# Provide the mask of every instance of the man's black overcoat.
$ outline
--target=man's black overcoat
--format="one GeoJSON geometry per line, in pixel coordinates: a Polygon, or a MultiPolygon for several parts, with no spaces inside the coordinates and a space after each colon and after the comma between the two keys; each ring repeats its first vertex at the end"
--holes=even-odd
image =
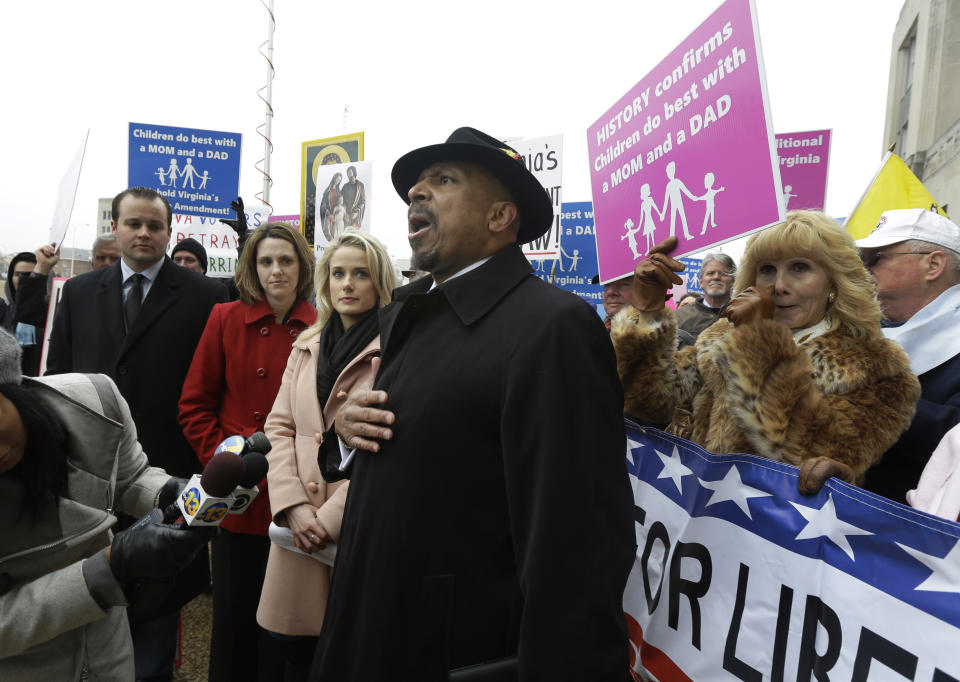
{"type": "Polygon", "coordinates": [[[867,471],[863,488],[906,505],[906,492],[916,487],[928,460],[944,435],[960,421],[960,353],[940,365],[918,376],[921,386],[921,394],[912,423],[894,445],[867,471]]]}
{"type": "MultiPolygon", "coordinates": [[[[519,247],[509,246],[476,269],[427,292],[429,277],[397,290],[395,301],[381,311],[382,363],[375,386],[389,392],[386,407],[395,413],[394,437],[376,454],[358,451],[352,463],[351,481],[330,599],[311,680],[445,680],[449,669],[518,655],[521,680],[628,680],[628,643],[621,599],[635,551],[632,495],[626,471],[622,399],[613,350],[600,318],[586,303],[535,278],[519,247]]],[[[323,447],[322,469],[334,463],[323,447]]]]}
{"type": "Polygon", "coordinates": [[[163,468],[172,475],[187,477],[201,469],[198,459],[183,435],[177,419],[180,392],[198,342],[214,304],[227,300],[226,290],[221,284],[177,265],[166,256],[164,263],[151,287],[130,333],[125,336],[123,328],[120,262],[73,278],[65,284],[51,334],[47,374],[70,372],[102,373],[111,377],[128,403],[138,431],[138,437],[152,465],[163,468]]]}

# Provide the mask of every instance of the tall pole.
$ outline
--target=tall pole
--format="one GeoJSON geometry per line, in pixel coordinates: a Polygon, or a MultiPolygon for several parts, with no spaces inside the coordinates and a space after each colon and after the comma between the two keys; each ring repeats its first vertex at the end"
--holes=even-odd
{"type": "MultiPolygon", "coordinates": [[[[70,261],[70,269],[69,276],[71,279],[74,275],[74,264],[76,260],[76,234],[77,230],[75,225],[73,229],[72,240],[72,255],[70,261]]],[[[86,224],[85,227],[89,227],[86,224]]]]}
{"type": "Polygon", "coordinates": [[[263,173],[263,186],[261,197],[264,204],[272,208],[269,200],[272,181],[270,174],[270,162],[273,147],[271,137],[273,112],[272,103],[272,83],[274,75],[273,56],[273,38],[275,26],[274,7],[274,1],[265,2],[260,0],[268,12],[268,38],[260,47],[260,51],[267,62],[267,83],[265,87],[260,89],[257,94],[265,102],[265,122],[256,130],[264,139],[264,157],[262,161],[262,167],[257,167],[263,173]],[[261,93],[266,90],[265,96],[261,93]],[[266,51],[262,50],[266,45],[266,51]]]}

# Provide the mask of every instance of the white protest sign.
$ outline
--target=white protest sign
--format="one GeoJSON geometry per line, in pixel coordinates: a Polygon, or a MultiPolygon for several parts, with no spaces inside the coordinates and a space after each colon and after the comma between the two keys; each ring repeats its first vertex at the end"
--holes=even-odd
{"type": "Polygon", "coordinates": [[[65,237],[73,208],[83,160],[90,130],[88,129],[79,148],[70,163],[60,183],[53,217],[48,237],[50,243],[54,243],[54,250],[58,250],[65,237]]]}
{"type": "Polygon", "coordinates": [[[540,238],[522,246],[525,255],[531,259],[554,259],[560,256],[561,216],[562,156],[563,138],[561,134],[537,138],[519,138],[506,141],[520,154],[527,168],[537,179],[550,197],[553,205],[554,219],[551,228],[540,238]]]}
{"type": "MultiPolygon", "coordinates": [[[[237,257],[238,235],[232,227],[213,217],[201,217],[174,213],[172,217],[172,231],[169,247],[170,252],[181,241],[192,237],[204,247],[208,258],[208,276],[217,277],[231,277],[235,274],[237,257]]],[[[248,229],[253,230],[270,221],[270,208],[262,205],[245,205],[244,210],[248,229]]]]}

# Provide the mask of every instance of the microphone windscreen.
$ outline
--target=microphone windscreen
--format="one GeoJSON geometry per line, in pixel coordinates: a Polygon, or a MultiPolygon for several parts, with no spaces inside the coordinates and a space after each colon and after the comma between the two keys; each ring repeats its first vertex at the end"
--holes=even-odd
{"type": "Polygon", "coordinates": [[[272,446],[267,436],[262,432],[259,431],[246,438],[244,452],[256,452],[264,454],[270,452],[272,446]]]}
{"type": "Polygon", "coordinates": [[[201,476],[201,485],[204,491],[210,496],[222,498],[228,497],[237,486],[244,474],[244,464],[242,458],[231,452],[220,452],[215,454],[205,467],[201,476]]]}
{"type": "Polygon", "coordinates": [[[237,455],[241,455],[246,445],[245,439],[242,436],[236,435],[224,439],[217,447],[214,454],[224,451],[233,453],[237,455]]]}
{"type": "Polygon", "coordinates": [[[240,481],[240,487],[252,488],[267,475],[269,464],[267,458],[260,452],[254,451],[246,454],[241,458],[246,468],[244,474],[240,481]]]}

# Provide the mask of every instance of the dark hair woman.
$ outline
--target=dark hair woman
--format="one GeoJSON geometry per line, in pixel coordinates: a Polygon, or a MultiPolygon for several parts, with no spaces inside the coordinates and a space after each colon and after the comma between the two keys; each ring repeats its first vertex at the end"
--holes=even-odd
{"type": "MultiPolygon", "coordinates": [[[[263,429],[281,382],[286,361],[295,338],[317,318],[308,300],[313,290],[313,252],[301,234],[284,222],[263,224],[250,235],[239,259],[235,280],[241,300],[215,306],[204,330],[185,381],[179,405],[179,418],[185,435],[202,463],[208,462],[223,439],[235,435],[248,436],[263,429]]],[[[256,615],[270,544],[267,534],[271,516],[265,482],[260,484],[262,493],[243,514],[227,516],[213,545],[213,622],[209,671],[209,680],[257,679],[258,669],[270,678],[282,660],[278,645],[256,624],[256,615]]]]}
{"type": "Polygon", "coordinates": [[[153,522],[111,536],[110,529],[116,523],[115,510],[139,517],[174,498],[181,482],[150,466],[138,442],[128,406],[111,380],[102,375],[65,374],[37,379],[20,378],[20,349],[14,336],[0,329],[0,633],[0,680],[134,679],[133,647],[124,607],[128,602],[123,589],[132,579],[170,577],[182,570],[206,543],[208,537],[191,529],[178,529],[153,522]]]}

